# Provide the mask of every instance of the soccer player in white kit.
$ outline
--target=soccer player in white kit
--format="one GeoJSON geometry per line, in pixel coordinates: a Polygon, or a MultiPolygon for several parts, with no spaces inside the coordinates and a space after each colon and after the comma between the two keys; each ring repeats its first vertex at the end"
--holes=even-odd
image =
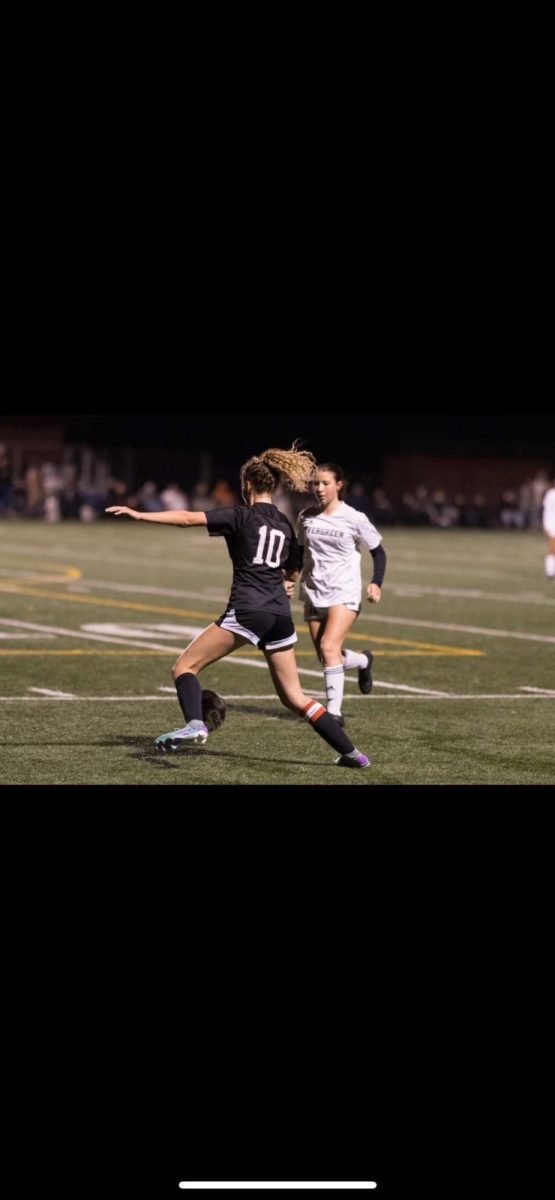
{"type": "Polygon", "coordinates": [[[545,570],[547,578],[551,579],[555,578],[555,485],[545,492],[543,500],[543,528],[548,540],[548,552],[545,558],[545,570]]]}
{"type": "Polygon", "coordinates": [[[299,544],[303,549],[303,564],[300,590],[305,602],[305,616],[316,652],[323,665],[328,712],[343,727],[342,706],[345,670],[357,669],[360,692],[368,695],[372,689],[371,667],[373,656],[371,650],[361,653],[343,648],[343,643],[361,608],[362,581],[360,547],[365,546],[373,557],[373,577],[366,591],[368,602],[380,603],[386,560],[381,535],[365,514],[346,504],[342,498],[346,478],[341,467],[333,462],[318,465],[313,483],[318,505],[304,510],[300,513],[297,535],[299,544]]]}

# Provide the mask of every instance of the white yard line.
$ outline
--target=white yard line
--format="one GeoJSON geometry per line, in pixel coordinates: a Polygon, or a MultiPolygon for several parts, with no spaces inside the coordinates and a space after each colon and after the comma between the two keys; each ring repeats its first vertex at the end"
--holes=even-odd
{"type": "Polygon", "coordinates": [[[17,640],[38,640],[42,641],[49,640],[54,640],[55,635],[42,633],[21,633],[1,632],[0,630],[0,639],[17,640]]]}
{"type": "MultiPolygon", "coordinates": [[[[269,694],[251,694],[231,695],[226,693],[225,700],[238,700],[249,699],[254,700],[258,699],[263,700],[274,700],[278,698],[276,692],[269,694]]],[[[171,693],[175,698],[176,694],[175,687],[159,686],[157,690],[166,693],[171,693]]],[[[311,696],[317,698],[321,698],[325,697],[326,693],[311,689],[311,696]]]]}
{"type": "Polygon", "coordinates": [[[542,695],[555,696],[555,689],[548,689],[533,687],[524,687],[524,686],[519,689],[522,691],[541,694],[542,695]]]}
{"type": "Polygon", "coordinates": [[[96,634],[72,630],[62,627],[49,626],[16,620],[0,619],[0,624],[11,625],[32,630],[57,634],[63,637],[68,637],[104,643],[113,643],[147,649],[151,649],[180,654],[183,650],[183,645],[176,647],[158,643],[135,640],[125,637],[103,636],[96,634]]]}
{"type": "Polygon", "coordinates": [[[73,700],[79,698],[73,693],[69,693],[43,688],[33,687],[29,687],[27,691],[38,693],[45,696],[56,699],[69,699],[73,700]]]}
{"type": "Polygon", "coordinates": [[[361,613],[359,619],[390,624],[396,624],[411,627],[417,627],[475,634],[483,636],[512,638],[522,640],[538,641],[544,643],[555,643],[555,636],[531,634],[512,631],[431,621],[427,620],[401,617],[389,617],[384,615],[361,613]]]}
{"type": "Polygon", "coordinates": [[[432,689],[427,689],[392,683],[381,680],[374,680],[374,687],[387,688],[397,690],[438,697],[448,697],[449,693],[432,689]]]}
{"type": "MultiPolygon", "coordinates": [[[[241,657],[235,654],[234,654],[218,660],[218,665],[223,664],[227,664],[231,665],[236,664],[253,667],[259,669],[268,670],[266,661],[258,661],[241,657]]],[[[323,674],[322,670],[318,671],[316,670],[298,667],[299,675],[304,675],[314,677],[322,680],[323,674]]],[[[354,683],[357,681],[345,677],[345,683],[354,683]]]]}
{"type": "Polygon", "coordinates": [[[536,592],[497,593],[475,589],[462,589],[404,584],[389,582],[388,589],[392,594],[407,598],[417,599],[426,596],[442,596],[440,597],[501,601],[511,603],[528,604],[543,606],[555,606],[555,599],[543,597],[536,592]]]}
{"type": "Polygon", "coordinates": [[[194,637],[203,631],[208,625],[191,625],[187,624],[170,626],[138,622],[125,624],[119,623],[98,622],[81,624],[81,630],[85,633],[89,633],[101,636],[120,637],[127,640],[148,637],[166,638],[181,635],[188,637],[194,637]]]}

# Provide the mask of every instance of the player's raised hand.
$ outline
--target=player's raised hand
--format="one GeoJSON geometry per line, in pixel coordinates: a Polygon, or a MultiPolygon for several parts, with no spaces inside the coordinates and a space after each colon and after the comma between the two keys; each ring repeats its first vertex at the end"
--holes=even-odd
{"type": "Polygon", "coordinates": [[[114,514],[115,516],[128,515],[133,518],[139,518],[140,514],[134,510],[126,506],[112,506],[105,509],[105,512],[114,514]]]}

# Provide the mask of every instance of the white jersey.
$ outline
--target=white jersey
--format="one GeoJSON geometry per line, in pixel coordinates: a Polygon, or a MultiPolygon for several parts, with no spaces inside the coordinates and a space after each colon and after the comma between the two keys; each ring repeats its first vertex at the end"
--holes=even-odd
{"type": "Polygon", "coordinates": [[[546,492],[543,499],[543,523],[544,531],[551,537],[555,537],[555,486],[546,492]]]}
{"type": "Polygon", "coordinates": [[[297,535],[299,544],[304,548],[303,567],[300,592],[315,608],[325,608],[338,604],[355,604],[360,607],[362,586],[360,546],[364,545],[371,551],[380,545],[383,538],[365,514],[342,502],[339,507],[331,516],[325,515],[316,507],[306,509],[300,514],[297,535]]]}

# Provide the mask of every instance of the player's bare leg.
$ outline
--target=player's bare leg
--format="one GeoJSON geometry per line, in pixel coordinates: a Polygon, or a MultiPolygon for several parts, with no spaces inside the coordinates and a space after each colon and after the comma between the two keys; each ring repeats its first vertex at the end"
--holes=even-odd
{"type": "Polygon", "coordinates": [[[329,607],[326,623],[320,639],[320,648],[321,660],[326,667],[342,665],[341,653],[344,641],[350,629],[357,618],[357,612],[346,608],[344,604],[329,607]]]}
{"type": "Polygon", "coordinates": [[[318,656],[324,667],[324,676],[326,691],[328,712],[342,727],[344,723],[341,710],[344,690],[344,662],[342,652],[343,642],[358,615],[356,611],[352,611],[344,605],[330,606],[324,621],[309,620],[309,631],[318,656]]]}
{"type": "Polygon", "coordinates": [[[224,657],[246,643],[247,639],[222,628],[215,624],[211,624],[191,641],[187,648],[177,659],[172,668],[172,676],[175,681],[181,675],[187,672],[197,675],[206,667],[224,657]]]}
{"type": "Polygon", "coordinates": [[[326,622],[324,618],[320,620],[309,620],[308,623],[309,632],[319,661],[323,663],[323,659],[321,653],[320,645],[326,622]]]}

